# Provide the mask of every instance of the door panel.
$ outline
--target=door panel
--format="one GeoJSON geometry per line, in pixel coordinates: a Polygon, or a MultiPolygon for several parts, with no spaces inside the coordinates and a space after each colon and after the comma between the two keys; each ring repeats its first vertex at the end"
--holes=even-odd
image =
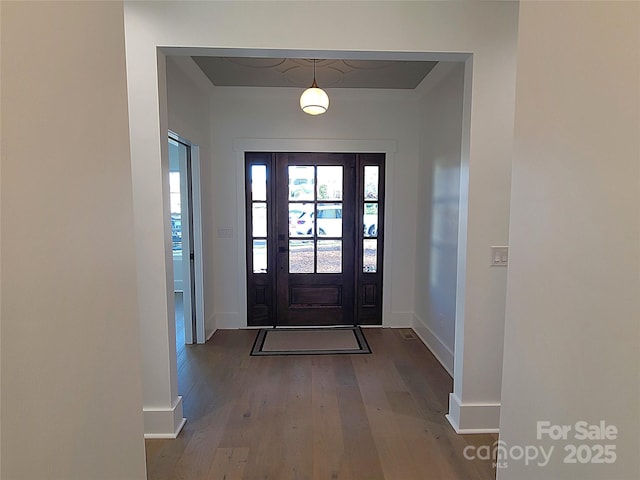
{"type": "Polygon", "coordinates": [[[354,284],[353,255],[344,256],[342,251],[354,251],[355,195],[355,154],[314,154],[280,153],[276,155],[277,208],[278,227],[277,280],[277,325],[349,325],[354,323],[354,284]],[[300,211],[298,218],[290,218],[293,211],[300,211]],[[289,235],[285,242],[280,235],[285,232],[289,235]]]}
{"type": "Polygon", "coordinates": [[[381,296],[382,216],[382,169],[384,154],[378,154],[368,159],[359,154],[315,153],[246,153],[248,325],[285,325],[289,326],[350,325],[360,323],[360,314],[368,324],[381,324],[381,296]]]}

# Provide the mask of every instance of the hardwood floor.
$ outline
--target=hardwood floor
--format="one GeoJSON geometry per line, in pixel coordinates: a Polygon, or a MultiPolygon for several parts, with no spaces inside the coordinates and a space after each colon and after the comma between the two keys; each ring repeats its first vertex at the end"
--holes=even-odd
{"type": "Polygon", "coordinates": [[[462,453],[466,445],[492,445],[498,438],[493,435],[456,435],[446,420],[448,394],[452,389],[452,380],[419,339],[405,339],[406,329],[367,328],[364,332],[374,353],[367,355],[294,356],[250,357],[249,353],[257,332],[253,330],[218,330],[206,345],[186,346],[178,351],[179,392],[183,397],[185,416],[189,419],[177,440],[146,440],[148,480],[180,479],[261,480],[383,480],[487,480],[496,478],[490,461],[467,461],[462,453]]]}

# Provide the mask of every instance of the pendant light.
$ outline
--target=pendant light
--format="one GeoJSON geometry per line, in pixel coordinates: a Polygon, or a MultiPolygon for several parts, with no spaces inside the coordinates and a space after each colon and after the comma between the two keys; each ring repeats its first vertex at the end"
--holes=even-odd
{"type": "Polygon", "coordinates": [[[325,113],[329,105],[329,98],[325,91],[319,88],[316,82],[316,59],[314,59],[313,64],[314,69],[313,82],[311,86],[303,92],[300,98],[300,108],[306,113],[312,115],[317,115],[325,113]]]}

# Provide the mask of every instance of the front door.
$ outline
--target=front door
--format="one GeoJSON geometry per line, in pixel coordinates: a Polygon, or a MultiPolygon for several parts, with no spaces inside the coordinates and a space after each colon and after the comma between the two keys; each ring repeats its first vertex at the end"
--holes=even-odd
{"type": "Polygon", "coordinates": [[[354,325],[354,255],[345,253],[354,251],[355,195],[355,154],[297,154],[276,155],[277,237],[277,309],[276,324],[281,325],[354,325]]]}
{"type": "Polygon", "coordinates": [[[246,153],[247,227],[247,259],[248,325],[316,326],[328,325],[381,324],[382,248],[382,169],[384,158],[383,154],[299,153],[246,153]]]}

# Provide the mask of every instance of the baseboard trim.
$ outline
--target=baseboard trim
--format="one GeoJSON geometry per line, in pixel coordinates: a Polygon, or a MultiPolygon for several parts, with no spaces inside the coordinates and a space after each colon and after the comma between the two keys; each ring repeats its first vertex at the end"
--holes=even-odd
{"type": "Polygon", "coordinates": [[[187,419],[183,417],[180,423],[175,432],[171,433],[164,434],[160,433],[145,433],[144,436],[145,439],[176,439],[182,429],[186,423],[187,419]]]}
{"type": "Polygon", "coordinates": [[[454,353],[429,327],[422,319],[415,315],[413,315],[413,329],[421,340],[433,354],[443,367],[453,379],[454,359],[454,353]]]}
{"type": "Polygon", "coordinates": [[[237,312],[224,312],[220,313],[216,313],[213,315],[215,328],[218,329],[233,329],[244,328],[246,325],[246,319],[244,319],[244,327],[242,321],[241,321],[237,312]]]}
{"type": "Polygon", "coordinates": [[[156,438],[174,439],[177,438],[187,419],[183,417],[182,397],[178,396],[172,407],[164,409],[160,408],[143,408],[144,430],[144,437],[149,439],[156,438]]]}
{"type": "Polygon", "coordinates": [[[382,325],[377,325],[378,327],[401,328],[410,328],[412,323],[413,313],[411,312],[399,312],[383,312],[382,325]]]}
{"type": "Polygon", "coordinates": [[[211,339],[211,338],[217,330],[217,328],[215,328],[209,332],[206,336],[205,343],[211,339]]]}
{"type": "Polygon", "coordinates": [[[500,403],[462,403],[455,393],[449,394],[449,413],[445,416],[457,434],[476,434],[499,433],[500,403]]]}
{"type": "Polygon", "coordinates": [[[208,315],[205,319],[204,330],[204,335],[205,339],[203,343],[205,343],[208,341],[218,328],[216,321],[216,315],[217,314],[213,313],[208,315]]]}

